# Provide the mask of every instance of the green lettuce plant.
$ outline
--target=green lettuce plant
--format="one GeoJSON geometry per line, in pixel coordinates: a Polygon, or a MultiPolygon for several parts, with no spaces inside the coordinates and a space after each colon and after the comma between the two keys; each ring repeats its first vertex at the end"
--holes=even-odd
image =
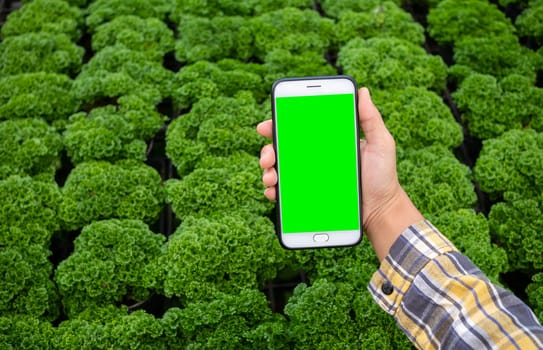
{"type": "Polygon", "coordinates": [[[164,290],[167,296],[175,295],[185,302],[210,301],[222,293],[236,295],[246,290],[262,288],[265,282],[272,280],[287,262],[287,252],[279,246],[273,225],[269,219],[251,214],[245,214],[233,212],[220,212],[205,218],[187,217],[168,241],[158,265],[163,270],[164,290]]]}
{"type": "Polygon", "coordinates": [[[456,80],[461,81],[473,73],[489,74],[499,78],[504,78],[509,75],[516,74],[523,76],[533,84],[536,80],[536,76],[537,70],[543,67],[543,59],[531,50],[521,45],[515,35],[504,35],[497,36],[467,37],[457,42],[454,55],[455,64],[450,69],[451,80],[456,80]]]}
{"type": "Polygon", "coordinates": [[[491,199],[497,199],[505,193],[510,192],[518,193],[527,198],[531,198],[542,193],[543,187],[543,181],[540,175],[543,170],[543,134],[530,129],[523,130],[511,130],[494,139],[485,140],[474,169],[474,175],[481,189],[490,195],[491,199]]]}
{"type": "Polygon", "coordinates": [[[144,300],[149,297],[153,290],[158,289],[158,272],[156,262],[161,252],[162,244],[165,239],[163,235],[153,233],[144,223],[138,220],[127,220],[112,219],[101,221],[95,221],[82,229],[81,233],[74,241],[74,252],[59,264],[55,272],[55,281],[59,289],[65,311],[68,315],[73,316],[89,307],[136,303],[144,300]]]}
{"type": "Polygon", "coordinates": [[[132,15],[143,18],[156,18],[160,20],[166,19],[168,13],[170,13],[172,9],[172,1],[168,0],[133,0],[128,2],[123,0],[96,0],[91,2],[87,9],[88,15],[85,21],[88,28],[93,33],[97,27],[102,24],[110,21],[120,16],[128,15],[132,15]]]}
{"type": "Polygon", "coordinates": [[[441,57],[430,55],[421,47],[408,41],[396,38],[383,38],[377,37],[365,40],[360,38],[354,38],[340,49],[337,63],[342,68],[344,73],[352,76],[365,86],[375,89],[389,89],[398,90],[413,86],[425,88],[440,92],[445,88],[447,69],[441,57]]]}
{"type": "Polygon", "coordinates": [[[411,347],[409,340],[397,327],[392,317],[382,312],[375,303],[366,290],[357,290],[351,284],[342,282],[331,282],[324,278],[313,282],[311,286],[301,283],[295,289],[285,308],[285,314],[289,317],[288,331],[294,343],[293,349],[327,349],[339,347],[344,348],[370,348],[407,349],[411,347]]]}
{"type": "Polygon", "coordinates": [[[180,36],[176,43],[175,50],[175,56],[178,61],[182,62],[195,62],[201,60],[206,60],[215,61],[226,58],[232,58],[242,60],[248,60],[253,54],[252,37],[251,30],[248,24],[248,19],[238,16],[221,16],[209,18],[190,15],[183,15],[179,20],[179,24],[178,29],[180,36]]]}
{"type": "Polygon", "coordinates": [[[408,87],[402,90],[372,90],[372,97],[381,112],[387,126],[394,138],[397,145],[405,149],[418,149],[433,145],[439,145],[451,149],[460,145],[463,139],[463,133],[461,125],[455,120],[450,109],[437,94],[420,87],[408,87]]]}
{"type": "Polygon", "coordinates": [[[81,72],[74,81],[73,87],[75,95],[90,106],[101,101],[115,99],[127,95],[135,95],[155,105],[171,95],[171,86],[174,73],[163,67],[161,63],[152,60],[143,52],[131,50],[125,47],[109,46],[100,51],[83,67],[81,72]]]}
{"type": "Polygon", "coordinates": [[[172,30],[163,22],[156,18],[142,18],[133,15],[118,16],[112,20],[97,27],[92,37],[92,49],[96,52],[101,50],[109,46],[118,46],[145,53],[151,60],[161,62],[166,53],[173,51],[174,47],[174,35],[172,30]]]}
{"type": "Polygon", "coordinates": [[[182,15],[187,14],[208,18],[222,16],[245,16],[243,17],[253,16],[287,7],[307,8],[311,8],[314,3],[310,0],[234,0],[208,0],[204,3],[187,0],[174,0],[174,9],[171,17],[176,22],[182,15]]]}
{"type": "Polygon", "coordinates": [[[380,0],[368,0],[364,1],[350,0],[321,0],[320,3],[325,14],[330,17],[337,18],[342,14],[347,11],[358,12],[367,12],[380,7],[384,5],[389,3],[393,3],[397,5],[401,5],[401,1],[397,0],[384,1],[380,0]]]}
{"type": "Polygon", "coordinates": [[[439,2],[436,7],[430,9],[427,19],[428,23],[428,34],[441,45],[452,45],[465,38],[488,37],[488,36],[514,34],[515,29],[511,22],[497,6],[487,1],[477,0],[445,0],[439,2]]]}
{"type": "Polygon", "coordinates": [[[422,45],[425,40],[423,26],[416,22],[409,13],[400,8],[397,4],[391,1],[385,1],[365,11],[356,12],[351,10],[342,12],[339,16],[335,26],[335,30],[338,43],[342,45],[355,38],[388,37],[394,37],[403,39],[411,42],[417,45],[422,45]]]}
{"type": "Polygon", "coordinates": [[[541,253],[543,246],[543,239],[540,234],[543,227],[543,199],[541,195],[533,198],[528,198],[520,194],[512,192],[507,192],[504,196],[504,201],[493,205],[489,214],[489,221],[490,229],[494,239],[506,250],[508,257],[511,271],[522,271],[529,274],[543,271],[543,257],[541,253]]]}
{"type": "Polygon", "coordinates": [[[0,76],[4,76],[25,73],[43,72],[72,74],[78,72],[81,67],[84,51],[84,49],[71,41],[69,37],[63,34],[53,34],[45,32],[31,33],[33,32],[5,38],[0,45],[0,76]]]}
{"type": "Polygon", "coordinates": [[[168,127],[166,138],[166,153],[176,167],[180,175],[186,175],[192,171],[200,160],[206,156],[227,156],[238,151],[245,151],[256,156],[266,141],[255,132],[256,124],[267,118],[254,100],[250,92],[233,97],[204,98],[195,103],[190,112],[175,119],[168,127]]]}
{"type": "Polygon", "coordinates": [[[80,112],[71,116],[63,134],[64,143],[69,157],[74,164],[94,160],[106,160],[113,161],[123,159],[134,159],[144,161],[146,157],[147,146],[146,141],[154,136],[163,127],[166,117],[157,112],[153,106],[135,96],[124,96],[118,99],[118,106],[111,105],[93,109],[88,113],[80,112]]]}
{"type": "Polygon", "coordinates": [[[63,148],[62,139],[59,133],[42,119],[38,118],[26,118],[24,119],[13,119],[0,122],[0,179],[4,179],[12,175],[20,175],[37,176],[52,179],[56,170],[60,167],[60,152],[63,148]]]}
{"type": "Polygon", "coordinates": [[[61,322],[56,329],[56,335],[52,341],[54,349],[82,349],[87,350],[96,349],[100,350],[113,349],[128,349],[132,350],[141,349],[147,350],[166,349],[161,320],[142,310],[130,310],[125,307],[117,308],[113,305],[102,307],[91,307],[76,316],[61,322]]]}
{"type": "Polygon", "coordinates": [[[125,219],[138,219],[148,223],[154,222],[162,209],[164,197],[162,183],[159,173],[154,169],[144,163],[133,160],[122,160],[113,164],[103,161],[92,161],[79,164],[70,173],[62,189],[63,198],[60,208],[60,215],[66,229],[74,230],[97,220],[114,218],[125,219]]]}
{"type": "Polygon", "coordinates": [[[532,277],[532,283],[527,287],[526,291],[528,295],[529,300],[535,313],[539,320],[543,319],[543,272],[539,272],[532,277]]]}
{"type": "Polygon", "coordinates": [[[453,98],[462,114],[462,118],[466,124],[470,134],[481,139],[487,139],[499,136],[512,129],[520,129],[530,126],[539,131],[543,131],[543,108],[540,102],[543,98],[543,89],[533,86],[528,78],[518,75],[510,75],[500,80],[490,75],[472,74],[463,81],[457,91],[453,93],[453,98]]]}
{"type": "Polygon", "coordinates": [[[321,76],[330,75],[337,75],[337,70],[327,60],[322,53],[310,51],[299,53],[293,53],[286,49],[275,49],[268,52],[265,57],[263,66],[265,67],[264,80],[264,85],[268,88],[267,93],[275,80],[286,77],[293,77],[321,75],[321,76]]]}
{"type": "Polygon", "coordinates": [[[249,91],[260,101],[267,97],[267,87],[263,82],[262,76],[265,72],[265,67],[261,65],[252,63],[243,63],[240,61],[229,59],[214,63],[207,61],[201,61],[185,66],[176,74],[174,88],[172,95],[176,108],[182,110],[190,108],[195,102],[209,98],[215,99],[224,96],[232,97],[242,90],[249,91]]]}
{"type": "Polygon", "coordinates": [[[183,220],[189,216],[205,217],[222,211],[235,210],[240,210],[262,215],[269,214],[274,205],[261,194],[264,189],[261,180],[261,170],[258,163],[258,158],[241,151],[227,157],[216,157],[208,156],[199,163],[194,171],[185,176],[181,180],[175,179],[168,180],[165,186],[168,200],[177,218],[183,220]]]}
{"type": "Polygon", "coordinates": [[[3,38],[29,33],[45,32],[56,34],[66,34],[74,41],[79,39],[82,33],[83,17],[83,12],[78,8],[65,1],[59,0],[35,0],[25,4],[20,9],[9,14],[7,19],[0,29],[0,33],[3,38]]]}
{"type": "Polygon", "coordinates": [[[236,294],[229,294],[221,293],[212,301],[198,301],[191,303],[184,308],[173,307],[167,310],[162,319],[163,328],[168,341],[168,349],[206,348],[237,349],[290,349],[286,330],[287,326],[284,317],[278,314],[273,314],[264,295],[256,289],[245,289],[236,294]]]}
{"type": "Polygon", "coordinates": [[[55,336],[55,330],[50,322],[33,316],[21,315],[16,315],[8,316],[2,315],[0,318],[0,347],[9,350],[21,348],[28,349],[48,349],[52,348],[52,343],[55,336]]]}
{"type": "Polygon", "coordinates": [[[322,17],[315,11],[311,10],[302,10],[295,8],[286,8],[266,13],[259,16],[253,17],[250,21],[250,27],[254,42],[254,55],[261,59],[265,59],[266,55],[272,50],[281,49],[287,50],[293,54],[301,54],[305,52],[316,52],[322,54],[330,47],[334,39],[334,26],[332,20],[322,17]]]}
{"type": "Polygon", "coordinates": [[[48,258],[51,253],[47,248],[38,244],[24,246],[0,247],[0,276],[2,276],[2,288],[0,292],[0,312],[2,316],[26,315],[46,319],[51,321],[57,318],[59,313],[58,303],[59,299],[57,295],[56,288],[50,277],[53,267],[48,258]]]}
{"type": "Polygon", "coordinates": [[[534,38],[538,44],[543,44],[543,1],[539,0],[530,0],[527,8],[516,18],[515,23],[518,30],[519,35],[534,38]]]}
{"type": "Polygon", "coordinates": [[[4,119],[37,117],[42,118],[49,122],[64,122],[68,116],[76,112],[80,105],[80,100],[74,96],[73,89],[73,82],[68,76],[61,74],[39,72],[37,73],[31,73],[19,74],[0,78],[0,120],[4,119]]]}
{"type": "MultiPolygon", "coordinates": [[[[49,232],[54,232],[60,230],[59,214],[62,197],[61,193],[56,183],[52,181],[39,181],[27,176],[13,175],[0,181],[0,218],[0,225],[4,228],[18,227],[21,235],[18,239],[24,242],[30,238],[23,239],[24,236],[31,235],[33,231],[43,229],[49,232]]],[[[39,243],[47,243],[48,239],[45,239],[39,243]]],[[[9,237],[6,234],[2,234],[2,238],[9,237]]],[[[39,236],[44,237],[41,233],[39,236]]]]}
{"type": "Polygon", "coordinates": [[[508,271],[509,267],[507,254],[504,248],[497,245],[491,240],[490,230],[488,221],[482,213],[477,213],[471,209],[461,209],[454,211],[446,212],[436,216],[429,216],[429,218],[436,227],[464,254],[478,267],[495,283],[500,283],[500,274],[508,271]]]}
{"type": "Polygon", "coordinates": [[[456,159],[453,153],[442,146],[433,146],[416,150],[401,151],[398,158],[398,176],[401,184],[419,210],[424,214],[438,214],[454,210],[475,207],[477,199],[472,181],[472,175],[470,169],[456,159]]]}

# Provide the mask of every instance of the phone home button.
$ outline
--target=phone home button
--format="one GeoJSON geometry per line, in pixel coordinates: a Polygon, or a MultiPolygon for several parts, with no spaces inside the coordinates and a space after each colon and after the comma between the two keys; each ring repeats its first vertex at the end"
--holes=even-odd
{"type": "Polygon", "coordinates": [[[324,242],[328,241],[329,238],[328,234],[316,234],[313,236],[313,240],[316,242],[324,242]]]}

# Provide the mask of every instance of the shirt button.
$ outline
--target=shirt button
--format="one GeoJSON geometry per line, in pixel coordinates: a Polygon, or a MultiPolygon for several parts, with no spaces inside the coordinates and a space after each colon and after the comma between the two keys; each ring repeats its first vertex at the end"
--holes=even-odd
{"type": "Polygon", "coordinates": [[[381,289],[382,291],[385,295],[389,295],[392,294],[393,290],[393,288],[392,284],[388,281],[387,281],[382,285],[381,289]]]}

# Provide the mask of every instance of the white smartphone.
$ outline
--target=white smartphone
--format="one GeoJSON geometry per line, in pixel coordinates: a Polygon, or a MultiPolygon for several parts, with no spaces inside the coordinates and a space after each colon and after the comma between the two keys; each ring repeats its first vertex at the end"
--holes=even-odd
{"type": "Polygon", "coordinates": [[[359,140],[359,122],[357,110],[357,88],[353,78],[346,76],[287,78],[277,80],[273,85],[272,94],[273,137],[276,156],[276,168],[278,176],[277,193],[277,231],[281,245],[289,249],[349,246],[357,244],[361,240],[363,228],[362,215],[361,168],[359,140]]]}

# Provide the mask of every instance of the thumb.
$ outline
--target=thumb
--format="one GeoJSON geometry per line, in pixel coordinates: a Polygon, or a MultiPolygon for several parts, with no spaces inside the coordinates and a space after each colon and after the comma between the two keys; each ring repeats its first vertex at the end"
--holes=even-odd
{"type": "Polygon", "coordinates": [[[385,137],[386,138],[391,137],[385,125],[381,115],[371,99],[369,90],[364,87],[358,90],[358,104],[359,118],[363,132],[364,132],[365,138],[369,144],[378,143],[385,137]]]}

